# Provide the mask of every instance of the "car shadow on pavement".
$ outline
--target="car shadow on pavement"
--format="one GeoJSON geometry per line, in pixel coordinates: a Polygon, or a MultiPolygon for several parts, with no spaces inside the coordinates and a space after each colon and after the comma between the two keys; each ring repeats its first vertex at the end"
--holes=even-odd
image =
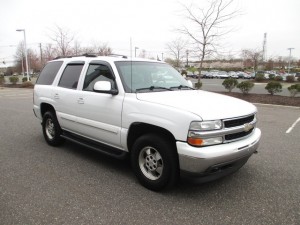
{"type": "Polygon", "coordinates": [[[92,149],[73,143],[69,141],[66,141],[59,149],[66,152],[71,154],[74,156],[79,158],[80,160],[87,161],[92,164],[101,165],[101,167],[105,167],[110,170],[117,170],[118,173],[124,173],[122,174],[127,175],[131,174],[130,162],[128,158],[128,157],[124,159],[116,159],[112,157],[106,155],[102,153],[92,149]]]}
{"type": "MultiPolygon", "coordinates": [[[[135,184],[137,189],[143,189],[147,192],[153,192],[146,189],[139,184],[133,173],[131,169],[129,157],[122,159],[116,159],[96,151],[68,141],[66,141],[63,145],[55,149],[65,154],[71,154],[71,159],[69,160],[74,160],[81,163],[85,163],[89,166],[95,167],[98,171],[96,174],[108,172],[108,171],[113,173],[115,177],[111,177],[112,180],[128,180],[124,182],[127,182],[130,188],[135,184]],[[77,159],[72,159],[74,157],[77,159]]],[[[205,183],[200,182],[196,179],[192,179],[184,177],[181,177],[178,182],[175,186],[169,189],[164,190],[159,193],[166,197],[170,197],[174,195],[178,196],[187,197],[187,195],[192,195],[205,194],[213,193],[222,189],[234,189],[230,186],[238,184],[241,177],[248,177],[248,179],[251,179],[247,173],[247,168],[241,168],[240,170],[232,174],[217,180],[205,183]]],[[[88,174],[92,176],[94,174],[88,174]]]]}

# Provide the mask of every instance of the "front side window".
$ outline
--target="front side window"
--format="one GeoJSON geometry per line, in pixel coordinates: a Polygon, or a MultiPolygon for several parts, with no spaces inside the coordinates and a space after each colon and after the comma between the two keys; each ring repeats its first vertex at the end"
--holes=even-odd
{"type": "Polygon", "coordinates": [[[179,72],[169,65],[164,63],[153,62],[120,61],[115,63],[122,80],[126,92],[144,92],[163,91],[176,90],[184,88],[191,89],[189,85],[185,79],[181,76],[179,72]]]}
{"type": "Polygon", "coordinates": [[[83,67],[83,64],[68,64],[65,69],[59,82],[58,86],[66,88],[75,89],[77,88],[78,81],[83,67]]]}
{"type": "Polygon", "coordinates": [[[100,64],[90,64],[84,81],[83,90],[86,91],[93,91],[94,84],[98,81],[108,81],[111,83],[111,87],[114,89],[116,89],[116,87],[113,76],[108,66],[100,64]]]}

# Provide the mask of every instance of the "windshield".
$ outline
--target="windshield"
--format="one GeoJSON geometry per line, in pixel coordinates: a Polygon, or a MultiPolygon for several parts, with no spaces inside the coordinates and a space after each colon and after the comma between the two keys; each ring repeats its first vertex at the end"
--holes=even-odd
{"type": "Polygon", "coordinates": [[[122,82],[126,92],[146,92],[167,91],[186,88],[186,89],[190,89],[187,81],[181,76],[179,72],[169,65],[167,64],[156,62],[118,61],[120,62],[115,62],[116,66],[121,77],[122,82]]]}

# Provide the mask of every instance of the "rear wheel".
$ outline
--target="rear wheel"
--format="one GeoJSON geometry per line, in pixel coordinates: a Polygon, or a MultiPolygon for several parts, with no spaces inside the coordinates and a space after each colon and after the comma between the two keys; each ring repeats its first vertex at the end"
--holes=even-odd
{"type": "Polygon", "coordinates": [[[51,112],[53,111],[48,111],[43,115],[43,119],[42,124],[43,134],[45,139],[48,144],[53,146],[57,146],[63,143],[64,141],[65,140],[61,137],[62,131],[56,117],[55,113],[51,112]]]}
{"type": "Polygon", "coordinates": [[[131,153],[131,164],[136,176],[141,184],[147,188],[151,190],[158,191],[167,187],[170,187],[174,185],[178,179],[179,175],[178,163],[178,159],[177,154],[172,144],[168,140],[153,134],[146,134],[137,139],[133,146],[131,153]]]}

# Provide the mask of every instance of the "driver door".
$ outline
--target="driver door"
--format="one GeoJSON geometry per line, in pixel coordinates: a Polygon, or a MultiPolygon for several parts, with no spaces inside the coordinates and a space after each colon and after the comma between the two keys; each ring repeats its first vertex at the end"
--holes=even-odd
{"type": "Polygon", "coordinates": [[[114,95],[105,93],[98,93],[93,91],[94,84],[98,81],[107,81],[111,82],[111,86],[117,90],[117,87],[112,69],[108,63],[103,61],[92,61],[89,65],[86,73],[84,79],[82,91],[79,91],[77,96],[78,102],[77,120],[80,127],[81,135],[108,145],[119,148],[121,147],[120,133],[121,129],[121,119],[122,107],[124,96],[123,94],[114,95]]]}

